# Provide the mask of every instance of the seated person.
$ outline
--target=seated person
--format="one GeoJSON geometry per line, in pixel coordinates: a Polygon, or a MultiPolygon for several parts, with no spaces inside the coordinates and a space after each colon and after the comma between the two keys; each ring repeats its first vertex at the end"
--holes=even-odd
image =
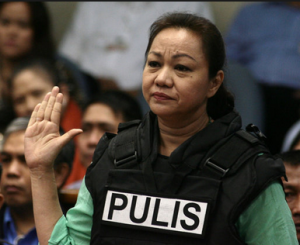
{"type": "Polygon", "coordinates": [[[53,64],[46,60],[42,59],[31,59],[19,64],[14,70],[8,84],[11,95],[12,106],[17,117],[30,116],[34,108],[54,85],[58,85],[64,95],[63,109],[63,114],[61,126],[65,132],[73,128],[80,127],[81,115],[81,110],[80,106],[83,101],[80,96],[79,89],[71,78],[66,75],[66,70],[58,70],[53,64]]]}
{"type": "MultiPolygon", "coordinates": [[[[1,187],[2,193],[5,199],[5,203],[0,211],[0,237],[12,244],[38,245],[38,241],[35,226],[33,212],[30,173],[29,169],[26,164],[26,160],[24,156],[24,136],[29,120],[27,117],[20,117],[13,120],[8,126],[4,134],[3,145],[0,157],[3,169],[1,179],[1,187]]],[[[74,141],[64,147],[57,157],[54,164],[55,172],[55,179],[57,188],[60,189],[64,183],[70,172],[72,164],[72,152],[74,152],[74,141]]],[[[63,211],[67,210],[62,206],[63,211]]]]}
{"type": "Polygon", "coordinates": [[[0,65],[0,107],[1,115],[6,115],[0,117],[0,134],[4,131],[9,122],[14,118],[13,111],[9,104],[10,97],[8,87],[8,81],[17,65],[29,58],[40,58],[45,59],[52,63],[59,68],[63,66],[73,78],[76,83],[81,89],[81,93],[84,98],[98,89],[93,81],[92,76],[86,76],[77,65],[62,55],[57,53],[54,37],[52,30],[51,20],[47,3],[43,2],[36,2],[26,1],[22,2],[0,1],[0,65]]]}
{"type": "MultiPolygon", "coordinates": [[[[3,205],[4,201],[4,197],[1,191],[1,186],[0,189],[0,210],[3,205]]],[[[1,163],[0,166],[0,181],[1,181],[2,167],[1,163]]]]}
{"type": "Polygon", "coordinates": [[[72,172],[67,180],[64,188],[71,189],[79,189],[82,180],[85,174],[87,168],[91,162],[96,147],[100,139],[105,132],[117,133],[119,123],[142,118],[142,114],[141,109],[136,99],[125,92],[118,90],[107,90],[90,100],[85,106],[83,110],[82,123],[81,128],[83,129],[83,133],[77,136],[77,144],[72,172]]]}
{"type": "MultiPolygon", "coordinates": [[[[4,197],[1,191],[1,187],[0,190],[0,210],[3,205],[4,201],[4,197]]],[[[3,238],[3,236],[4,236],[2,231],[0,229],[0,244],[7,244],[7,242],[1,238],[3,238]]],[[[0,180],[1,182],[2,167],[1,163],[0,166],[0,180]]],[[[1,228],[1,224],[0,226],[1,228]]]]}
{"type": "Polygon", "coordinates": [[[283,180],[283,184],[286,197],[286,200],[291,210],[293,219],[296,227],[297,235],[298,240],[300,245],[300,150],[293,150],[291,151],[287,151],[280,154],[281,157],[284,163],[286,171],[286,176],[288,180],[288,183],[284,178],[283,180]]]}

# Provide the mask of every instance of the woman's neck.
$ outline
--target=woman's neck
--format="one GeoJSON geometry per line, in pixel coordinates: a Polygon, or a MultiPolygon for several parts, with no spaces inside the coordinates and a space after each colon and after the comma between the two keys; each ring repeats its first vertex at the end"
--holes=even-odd
{"type": "Polygon", "coordinates": [[[15,67],[16,62],[9,60],[5,59],[1,59],[1,68],[0,72],[1,76],[1,79],[3,79],[3,81],[7,81],[11,75],[13,70],[14,65],[15,67]]]}
{"type": "Polygon", "coordinates": [[[5,59],[1,59],[0,64],[0,98],[6,100],[4,99],[8,99],[9,95],[8,88],[8,80],[12,74],[14,66],[16,65],[16,62],[5,59]]]}
{"type": "Polygon", "coordinates": [[[158,119],[158,123],[160,131],[160,136],[159,153],[166,156],[170,156],[173,151],[180,145],[189,138],[195,134],[200,131],[208,125],[210,121],[210,119],[206,112],[202,114],[202,115],[194,120],[191,120],[184,122],[184,119],[178,126],[178,120],[174,125],[167,123],[160,119],[158,119]]]}

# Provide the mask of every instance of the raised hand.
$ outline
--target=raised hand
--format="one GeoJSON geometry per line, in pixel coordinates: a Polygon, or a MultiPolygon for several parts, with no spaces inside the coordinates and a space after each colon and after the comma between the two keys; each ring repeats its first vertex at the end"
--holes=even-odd
{"type": "Polygon", "coordinates": [[[32,113],[28,126],[25,133],[25,156],[27,165],[32,171],[36,170],[40,172],[46,171],[52,169],[53,162],[64,145],[76,135],[83,131],[80,129],[72,129],[61,136],[59,132],[59,127],[62,109],[63,94],[59,93],[59,89],[56,85],[52,90],[53,91],[46,94],[42,103],[37,105],[32,113]]]}

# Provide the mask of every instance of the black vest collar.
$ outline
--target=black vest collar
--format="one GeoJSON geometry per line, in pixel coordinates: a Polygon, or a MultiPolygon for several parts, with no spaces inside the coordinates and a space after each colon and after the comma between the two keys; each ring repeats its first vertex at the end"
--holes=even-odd
{"type": "MultiPolygon", "coordinates": [[[[174,151],[171,155],[169,159],[170,163],[174,166],[178,166],[183,162],[187,162],[194,165],[201,161],[207,151],[216,144],[222,139],[230,135],[235,132],[241,128],[241,117],[237,112],[233,111],[216,120],[212,123],[187,140],[176,149],[174,151]]],[[[141,151],[141,156],[142,161],[146,159],[150,154],[157,154],[157,150],[151,150],[153,145],[158,145],[159,136],[159,132],[157,120],[157,116],[151,111],[145,116],[138,129],[137,135],[139,147],[141,151]]],[[[192,167],[196,169],[196,166],[192,167]]]]}

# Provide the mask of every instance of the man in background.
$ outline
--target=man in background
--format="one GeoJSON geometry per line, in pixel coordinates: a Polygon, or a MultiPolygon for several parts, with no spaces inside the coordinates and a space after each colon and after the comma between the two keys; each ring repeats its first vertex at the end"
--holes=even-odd
{"type": "Polygon", "coordinates": [[[284,191],[286,196],[286,200],[292,213],[292,215],[296,228],[298,241],[300,242],[300,150],[290,150],[292,151],[287,151],[280,154],[285,166],[286,172],[287,182],[284,178],[283,181],[284,191]]]}
{"type": "Polygon", "coordinates": [[[87,168],[91,164],[94,152],[99,141],[105,132],[117,133],[119,123],[143,118],[142,117],[142,110],[137,100],[132,96],[121,90],[107,90],[90,100],[85,106],[83,110],[82,125],[81,127],[83,131],[80,135],[77,136],[77,144],[72,172],[66,182],[64,188],[69,189],[79,189],[87,168]]]}
{"type": "MultiPolygon", "coordinates": [[[[35,227],[33,211],[31,186],[30,173],[24,154],[24,140],[25,132],[30,118],[24,117],[20,117],[13,120],[8,126],[4,133],[3,144],[0,157],[2,167],[1,182],[0,187],[5,199],[5,203],[0,211],[0,235],[3,235],[3,239],[12,244],[25,245],[37,245],[38,241],[35,227]]],[[[61,188],[70,173],[72,165],[74,152],[74,142],[69,143],[66,145],[59,154],[54,162],[55,174],[55,179],[58,190],[61,188]]]]}

